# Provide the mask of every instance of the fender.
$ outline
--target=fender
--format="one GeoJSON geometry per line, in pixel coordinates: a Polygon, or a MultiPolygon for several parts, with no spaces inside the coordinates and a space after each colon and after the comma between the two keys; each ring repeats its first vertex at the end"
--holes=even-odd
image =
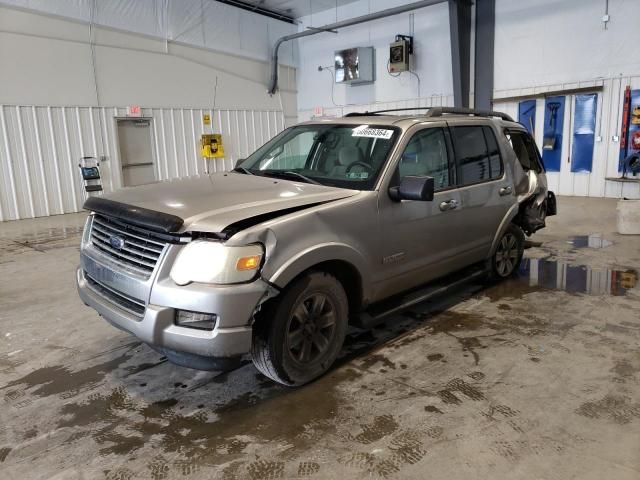
{"type": "Polygon", "coordinates": [[[509,208],[509,209],[502,220],[497,230],[492,243],[491,248],[487,257],[490,258],[494,253],[497,247],[499,241],[502,236],[513,219],[517,216],[519,209],[520,203],[516,203],[509,208]]]}
{"type": "Polygon", "coordinates": [[[371,287],[371,276],[370,269],[366,260],[362,254],[350,245],[337,242],[329,242],[312,246],[297,253],[280,266],[279,266],[275,272],[268,276],[265,275],[269,282],[281,288],[285,287],[288,283],[301,273],[317,264],[329,261],[343,261],[353,266],[360,276],[362,284],[362,298],[365,300],[370,297],[371,287]]]}

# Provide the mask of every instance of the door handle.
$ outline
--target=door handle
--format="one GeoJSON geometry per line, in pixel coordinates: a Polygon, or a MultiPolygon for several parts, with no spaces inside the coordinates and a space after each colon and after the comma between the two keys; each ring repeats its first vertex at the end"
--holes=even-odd
{"type": "Polygon", "coordinates": [[[455,209],[458,207],[458,202],[454,199],[453,199],[446,201],[442,201],[439,205],[440,210],[443,211],[447,211],[455,209]]]}
{"type": "Polygon", "coordinates": [[[512,192],[513,191],[511,186],[507,186],[499,189],[499,195],[502,196],[510,195],[512,192]]]}

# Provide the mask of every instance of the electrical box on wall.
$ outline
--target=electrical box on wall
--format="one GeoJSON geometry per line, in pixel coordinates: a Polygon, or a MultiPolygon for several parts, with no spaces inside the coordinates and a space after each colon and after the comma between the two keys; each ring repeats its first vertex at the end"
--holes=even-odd
{"type": "Polygon", "coordinates": [[[224,157],[224,152],[221,134],[203,134],[201,137],[201,153],[202,157],[207,158],[217,158],[224,157]]]}
{"type": "Polygon", "coordinates": [[[335,64],[335,83],[344,83],[354,85],[365,83],[370,83],[374,81],[374,47],[357,47],[334,52],[335,64]]]}
{"type": "Polygon", "coordinates": [[[413,54],[413,37],[401,35],[397,35],[395,41],[390,44],[389,53],[389,71],[392,73],[408,71],[410,70],[411,55],[413,54]]]}

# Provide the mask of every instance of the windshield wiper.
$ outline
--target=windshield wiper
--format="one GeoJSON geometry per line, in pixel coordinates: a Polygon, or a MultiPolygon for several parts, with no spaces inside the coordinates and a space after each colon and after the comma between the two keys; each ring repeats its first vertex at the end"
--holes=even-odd
{"type": "Polygon", "coordinates": [[[238,166],[231,171],[249,175],[253,175],[255,174],[248,169],[244,167],[238,166]]]}
{"type": "Polygon", "coordinates": [[[318,185],[322,185],[321,183],[302,174],[294,171],[267,171],[262,174],[274,177],[287,178],[296,178],[303,181],[307,183],[318,185]]]}

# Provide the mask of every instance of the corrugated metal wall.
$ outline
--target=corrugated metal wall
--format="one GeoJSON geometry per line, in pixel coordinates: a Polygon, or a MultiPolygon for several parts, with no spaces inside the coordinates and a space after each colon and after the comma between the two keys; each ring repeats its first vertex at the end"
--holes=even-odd
{"type": "MultiPolygon", "coordinates": [[[[571,95],[566,96],[564,125],[560,172],[547,172],[550,189],[561,195],[618,198],[640,198],[640,185],[636,183],[624,183],[606,180],[606,177],[619,177],[618,167],[620,147],[620,142],[612,138],[620,135],[624,89],[629,84],[633,90],[640,88],[640,76],[624,76],[577,83],[527,88],[496,92],[494,97],[520,96],[581,87],[602,86],[602,91],[598,95],[596,118],[596,135],[602,138],[594,143],[593,165],[591,173],[571,173],[570,162],[572,150],[572,137],[575,106],[575,96],[571,95]]],[[[536,114],[535,137],[538,147],[542,151],[544,124],[545,100],[541,97],[536,104],[536,114]]],[[[502,102],[496,100],[494,109],[510,114],[514,119],[518,118],[518,101],[502,102]]]]}
{"type": "MultiPolygon", "coordinates": [[[[126,117],[126,109],[114,107],[64,107],[0,105],[0,221],[37,217],[80,211],[86,197],[78,166],[81,156],[106,157],[101,163],[102,184],[106,193],[122,186],[116,119],[126,117]]],[[[164,108],[149,108],[142,111],[143,116],[151,121],[152,146],[157,179],[163,180],[198,174],[205,172],[205,160],[199,156],[199,138],[202,133],[222,133],[225,152],[225,158],[209,160],[209,171],[222,171],[231,169],[239,158],[244,158],[284,128],[285,120],[282,111],[189,109],[164,108]],[[203,114],[211,115],[213,127],[203,125],[203,114]]]]}

